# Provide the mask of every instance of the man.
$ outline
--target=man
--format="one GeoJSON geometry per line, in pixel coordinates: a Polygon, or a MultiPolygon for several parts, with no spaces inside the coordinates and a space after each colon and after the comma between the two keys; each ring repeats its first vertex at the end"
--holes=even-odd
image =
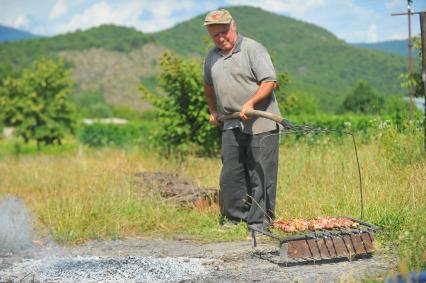
{"type": "Polygon", "coordinates": [[[218,126],[222,123],[218,117],[235,112],[240,112],[240,119],[225,120],[223,125],[221,155],[223,165],[220,178],[220,190],[219,197],[222,219],[227,219],[229,224],[236,224],[243,220],[251,227],[259,229],[267,229],[272,222],[274,218],[278,161],[278,148],[279,142],[278,125],[269,119],[248,117],[247,112],[254,109],[281,115],[273,92],[276,85],[276,74],[268,52],[262,45],[253,40],[243,36],[237,32],[235,21],[227,10],[221,9],[207,14],[204,24],[215,45],[209,52],[204,62],[204,88],[210,114],[209,123],[218,126]]]}

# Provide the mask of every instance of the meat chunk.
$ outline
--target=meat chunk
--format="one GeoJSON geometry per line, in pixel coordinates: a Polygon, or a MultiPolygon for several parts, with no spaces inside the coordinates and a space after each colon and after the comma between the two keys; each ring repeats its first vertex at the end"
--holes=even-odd
{"type": "Polygon", "coordinates": [[[335,229],[350,228],[358,228],[359,223],[347,218],[339,217],[321,217],[317,218],[308,220],[301,219],[283,220],[278,220],[274,221],[273,226],[275,228],[289,233],[298,232],[302,232],[308,230],[314,231],[315,230],[320,230],[324,229],[329,230],[335,229]]]}

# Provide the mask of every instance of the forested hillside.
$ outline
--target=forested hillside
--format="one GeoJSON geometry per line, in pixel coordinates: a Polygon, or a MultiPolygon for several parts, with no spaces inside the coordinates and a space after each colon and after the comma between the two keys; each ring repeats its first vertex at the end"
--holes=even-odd
{"type": "Polygon", "coordinates": [[[29,39],[35,38],[39,36],[37,36],[28,32],[27,32],[13,28],[0,25],[0,42],[9,41],[13,41],[29,39]]]}
{"type": "MultiPolygon", "coordinates": [[[[406,57],[408,56],[408,40],[393,40],[389,41],[386,41],[374,43],[361,43],[351,44],[355,46],[361,47],[378,50],[399,54],[400,55],[406,57]]],[[[412,52],[413,57],[418,58],[418,50],[414,49],[413,50],[413,54],[412,52]]]]}
{"type": "MultiPolygon", "coordinates": [[[[330,111],[335,110],[349,90],[360,80],[367,81],[385,96],[403,92],[398,77],[406,68],[406,62],[402,56],[353,46],[344,42],[323,28],[287,17],[250,7],[228,7],[235,19],[239,30],[243,35],[257,39],[269,49],[274,59],[277,70],[288,72],[291,80],[289,91],[298,90],[317,97],[322,109],[330,111]]],[[[159,55],[159,51],[171,50],[182,55],[202,58],[211,44],[202,23],[205,15],[201,15],[188,21],[181,23],[170,29],[152,34],[145,34],[130,28],[107,25],[85,31],[79,31],[50,38],[43,38],[19,42],[0,44],[0,70],[3,74],[18,71],[29,64],[34,59],[41,56],[64,56],[75,69],[74,76],[80,85],[85,78],[92,77],[92,83],[101,82],[96,89],[101,91],[110,87],[105,81],[115,84],[119,81],[126,87],[126,103],[140,100],[140,95],[137,90],[137,84],[142,81],[153,85],[159,55]],[[105,69],[101,72],[102,68],[109,68],[107,73],[105,69]],[[132,78],[126,82],[127,77],[132,78]]],[[[107,94],[109,103],[120,103],[120,96],[124,94],[122,89],[107,94]]]]}
{"type": "Polygon", "coordinates": [[[20,69],[29,64],[36,58],[43,56],[50,56],[57,55],[61,51],[77,51],[86,50],[92,48],[100,48],[114,51],[127,52],[138,48],[152,40],[150,36],[142,33],[132,28],[113,26],[115,25],[104,25],[99,27],[90,29],[85,31],[79,31],[60,35],[48,38],[40,38],[26,41],[12,42],[6,42],[1,44],[0,52],[1,64],[11,65],[13,68],[20,69]]]}

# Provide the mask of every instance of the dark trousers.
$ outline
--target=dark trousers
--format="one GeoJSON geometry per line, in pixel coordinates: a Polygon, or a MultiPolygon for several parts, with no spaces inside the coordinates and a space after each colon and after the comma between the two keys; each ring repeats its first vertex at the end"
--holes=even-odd
{"type": "Polygon", "coordinates": [[[277,131],[264,133],[256,135],[251,135],[243,133],[239,128],[227,130],[222,133],[222,140],[221,155],[223,165],[220,178],[220,187],[219,200],[222,217],[226,217],[229,221],[234,222],[246,221],[249,224],[260,224],[266,222],[271,223],[274,219],[278,163],[279,136],[277,131]]]}

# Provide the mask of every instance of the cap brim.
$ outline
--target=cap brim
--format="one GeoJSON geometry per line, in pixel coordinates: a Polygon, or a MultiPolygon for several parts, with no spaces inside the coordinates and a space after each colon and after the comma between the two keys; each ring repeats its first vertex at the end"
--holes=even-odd
{"type": "Polygon", "coordinates": [[[232,19],[231,20],[223,21],[208,22],[204,22],[204,24],[202,25],[206,26],[216,24],[227,24],[231,23],[232,19]]]}

